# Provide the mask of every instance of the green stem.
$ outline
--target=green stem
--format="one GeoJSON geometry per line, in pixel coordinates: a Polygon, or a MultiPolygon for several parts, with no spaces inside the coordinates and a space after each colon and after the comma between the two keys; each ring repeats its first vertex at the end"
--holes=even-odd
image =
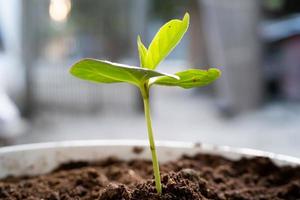
{"type": "Polygon", "coordinates": [[[146,91],[146,95],[145,96],[143,95],[144,108],[145,112],[145,116],[147,124],[148,134],[148,135],[150,146],[152,157],[152,161],[154,174],[155,180],[156,189],[159,194],[161,194],[162,190],[160,175],[159,165],[157,156],[156,151],[154,139],[153,134],[151,118],[150,114],[149,95],[149,91],[146,91]]]}

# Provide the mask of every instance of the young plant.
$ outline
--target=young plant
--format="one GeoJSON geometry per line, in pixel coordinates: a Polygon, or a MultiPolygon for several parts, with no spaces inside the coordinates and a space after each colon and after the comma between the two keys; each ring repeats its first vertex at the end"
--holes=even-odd
{"type": "Polygon", "coordinates": [[[152,155],[152,160],[156,189],[158,193],[162,192],[159,167],[152,127],[150,112],[149,97],[149,91],[152,85],[174,86],[178,86],[186,89],[208,85],[219,77],[221,73],[218,69],[212,68],[206,70],[194,69],[190,69],[178,72],[173,75],[157,71],[156,68],[163,59],[172,51],[182,38],[189,26],[189,15],[187,12],[181,20],[175,19],[168,22],[160,28],[148,48],[145,47],[138,35],[137,41],[140,63],[140,67],[130,66],[111,62],[102,60],[90,59],[89,58],[81,60],[73,65],[70,70],[71,74],[81,79],[98,83],[116,83],[125,82],[137,86],[141,93],[143,100],[145,117],[147,125],[149,142],[152,155]]]}

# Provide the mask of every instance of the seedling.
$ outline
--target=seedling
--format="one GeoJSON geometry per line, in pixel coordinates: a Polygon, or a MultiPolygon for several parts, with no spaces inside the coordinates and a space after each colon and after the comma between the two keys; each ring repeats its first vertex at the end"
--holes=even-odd
{"type": "Polygon", "coordinates": [[[71,74],[81,79],[98,83],[117,83],[124,82],[135,85],[139,88],[143,99],[145,116],[148,132],[148,136],[152,157],[153,168],[155,180],[156,189],[158,193],[162,192],[159,167],[152,127],[150,112],[149,97],[149,91],[152,85],[174,86],[178,86],[186,89],[208,85],[219,77],[221,73],[218,69],[212,68],[206,70],[194,69],[190,69],[178,72],[173,75],[157,71],[156,68],[163,59],[172,51],[182,38],[189,26],[189,15],[187,12],[181,20],[175,19],[168,22],[160,28],[148,48],[145,47],[138,35],[137,41],[140,63],[140,67],[130,66],[111,62],[103,60],[89,59],[89,58],[81,60],[73,65],[70,70],[71,74]]]}

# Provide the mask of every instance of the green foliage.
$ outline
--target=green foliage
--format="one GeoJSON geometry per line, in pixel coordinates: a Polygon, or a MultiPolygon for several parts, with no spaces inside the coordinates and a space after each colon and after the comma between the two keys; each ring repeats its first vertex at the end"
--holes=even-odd
{"type": "Polygon", "coordinates": [[[176,79],[165,76],[154,78],[150,80],[150,84],[154,84],[168,86],[178,86],[187,89],[191,88],[196,87],[204,86],[209,84],[218,78],[221,74],[219,70],[214,68],[211,68],[208,70],[191,69],[175,73],[179,78],[180,79],[176,79]]]}
{"type": "Polygon", "coordinates": [[[143,93],[145,91],[145,82],[149,89],[152,85],[177,86],[184,88],[190,88],[208,85],[219,77],[221,73],[218,69],[212,68],[208,70],[191,69],[175,73],[174,76],[153,70],[175,47],[179,42],[188,28],[189,22],[189,16],[187,12],[182,20],[174,19],[162,26],[155,36],[150,45],[148,50],[143,44],[140,37],[138,35],[137,43],[141,66],[142,67],[137,67],[100,60],[92,59],[84,59],[74,64],[70,70],[71,74],[81,79],[99,83],[109,83],[126,82],[135,85],[140,88],[143,93]]]}
{"type": "Polygon", "coordinates": [[[138,36],[137,41],[138,50],[140,62],[141,67],[146,68],[147,56],[147,49],[142,42],[140,36],[138,36]]]}
{"type": "Polygon", "coordinates": [[[207,70],[191,69],[175,73],[174,75],[165,74],[154,70],[157,66],[177,45],[187,30],[189,25],[189,15],[187,12],[182,20],[175,19],[170,21],[161,27],[150,44],[148,49],[144,46],[139,36],[138,35],[137,43],[141,67],[137,67],[120,64],[107,61],[92,59],[83,59],[73,65],[70,70],[71,74],[81,79],[98,83],[115,83],[124,82],[132,84],[136,86],[140,89],[143,99],[150,146],[152,157],[153,167],[157,192],[161,194],[162,190],[159,168],[152,128],[150,113],[149,94],[149,90],[152,85],[174,86],[178,86],[186,89],[196,87],[204,86],[213,82],[222,74],[218,69],[212,68],[207,70]]]}
{"type": "Polygon", "coordinates": [[[120,64],[107,61],[92,59],[83,59],[73,65],[70,71],[71,74],[81,79],[93,82],[100,83],[107,83],[126,82],[140,87],[143,83],[151,78],[161,76],[168,77],[172,79],[179,78],[175,75],[170,75],[156,71],[147,69],[120,64]]]}
{"type": "Polygon", "coordinates": [[[189,15],[190,14],[186,13],[183,19],[184,20],[180,20],[176,19],[170,21],[161,27],[153,39],[149,46],[148,50],[145,48],[141,41],[140,37],[138,37],[138,48],[142,67],[151,69],[155,69],[160,62],[173,50],[182,38],[186,31],[187,31],[189,24],[189,15]]]}

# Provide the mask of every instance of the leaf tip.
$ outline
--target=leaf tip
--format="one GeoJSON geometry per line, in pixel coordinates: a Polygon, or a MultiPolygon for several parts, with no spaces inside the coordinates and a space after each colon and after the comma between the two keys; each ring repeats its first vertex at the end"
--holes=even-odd
{"type": "Polygon", "coordinates": [[[68,71],[69,71],[69,73],[73,75],[74,71],[73,67],[75,66],[73,64],[68,71]]]}
{"type": "Polygon", "coordinates": [[[70,75],[71,73],[72,75],[77,77],[78,70],[82,67],[83,64],[92,60],[94,59],[86,58],[84,58],[76,62],[70,67],[69,71],[70,75]]]}
{"type": "Polygon", "coordinates": [[[217,78],[218,78],[222,75],[222,71],[216,68],[211,68],[207,71],[212,74],[217,78]]]}
{"type": "Polygon", "coordinates": [[[137,42],[138,44],[141,43],[141,38],[139,34],[137,37],[137,42]]]}
{"type": "Polygon", "coordinates": [[[81,60],[76,62],[70,67],[69,72],[69,73],[75,76],[75,72],[76,70],[77,64],[81,62],[83,60],[81,60]]]}
{"type": "Polygon", "coordinates": [[[189,25],[190,17],[190,16],[188,12],[186,12],[182,20],[184,22],[188,25],[187,26],[189,25]]]}

